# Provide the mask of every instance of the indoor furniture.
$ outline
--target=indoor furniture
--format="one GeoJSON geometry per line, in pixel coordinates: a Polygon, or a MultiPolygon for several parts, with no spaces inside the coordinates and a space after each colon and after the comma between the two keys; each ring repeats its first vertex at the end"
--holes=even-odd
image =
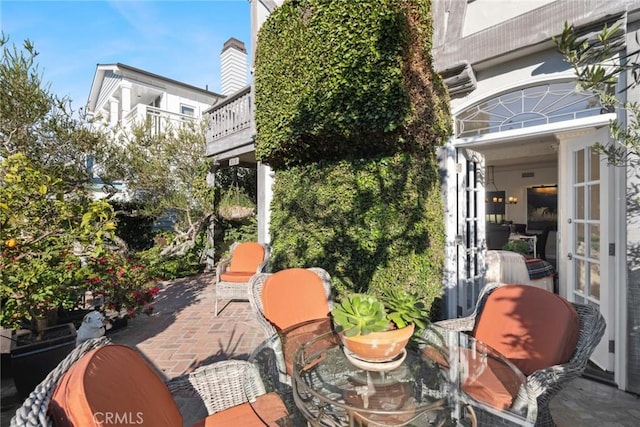
{"type": "Polygon", "coordinates": [[[554,285],[555,271],[552,265],[543,260],[537,259],[527,259],[521,254],[516,252],[501,250],[487,250],[485,260],[487,268],[485,275],[485,283],[499,282],[502,283],[514,283],[531,285],[554,292],[554,285]]]}
{"type": "Polygon", "coordinates": [[[504,245],[508,242],[511,230],[509,225],[501,225],[487,222],[486,225],[486,243],[487,249],[491,250],[496,249],[502,249],[504,245]]]}
{"type": "Polygon", "coordinates": [[[262,426],[266,424],[275,425],[278,419],[288,419],[289,413],[282,400],[275,391],[267,392],[259,369],[249,361],[227,360],[203,366],[190,373],[165,382],[139,351],[131,347],[111,344],[106,337],[87,341],[70,353],[36,388],[17,411],[10,426],[96,426],[109,424],[105,417],[119,416],[120,423],[170,427],[183,426],[183,420],[173,396],[185,394],[199,396],[210,415],[193,426],[222,425],[262,426]],[[254,408],[258,408],[261,412],[259,417],[254,408]]]}
{"type": "Polygon", "coordinates": [[[466,334],[430,325],[421,335],[418,341],[409,344],[397,360],[379,363],[363,362],[346,353],[336,333],[330,332],[315,338],[301,346],[295,356],[293,372],[293,394],[296,405],[311,426],[388,425],[440,425],[444,426],[467,425],[534,425],[537,403],[527,390],[525,377],[514,365],[498,353],[466,334]],[[488,419],[492,424],[481,424],[488,419]]]}
{"type": "Polygon", "coordinates": [[[527,224],[519,223],[514,223],[513,226],[513,232],[519,234],[526,234],[526,232],[527,224]]]}
{"type": "Polygon", "coordinates": [[[605,320],[594,306],[570,302],[555,294],[533,286],[496,283],[486,285],[479,296],[475,311],[469,317],[439,321],[437,325],[457,331],[469,333],[505,356],[525,374],[527,387],[536,396],[538,411],[536,426],[554,426],[548,403],[566,383],[582,374],[592,353],[604,334],[605,320]]]}
{"type": "Polygon", "coordinates": [[[552,264],[555,268],[557,265],[557,232],[556,227],[546,227],[543,231],[540,238],[539,244],[539,248],[540,258],[545,260],[552,264]]]}
{"type": "Polygon", "coordinates": [[[230,247],[230,252],[228,257],[221,260],[218,264],[216,270],[215,300],[214,313],[215,317],[219,314],[218,307],[219,300],[248,300],[248,283],[252,276],[257,273],[265,272],[267,268],[270,254],[270,250],[268,245],[255,242],[246,242],[240,243],[236,242],[230,247]]]}

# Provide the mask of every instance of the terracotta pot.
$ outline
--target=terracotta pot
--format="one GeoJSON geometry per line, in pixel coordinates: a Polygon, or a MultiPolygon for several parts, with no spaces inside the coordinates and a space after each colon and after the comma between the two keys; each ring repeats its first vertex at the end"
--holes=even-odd
{"type": "Polygon", "coordinates": [[[382,362],[391,360],[398,356],[406,346],[414,331],[414,325],[412,324],[403,328],[379,332],[375,332],[364,335],[356,335],[351,337],[347,337],[342,334],[340,336],[343,345],[357,357],[363,360],[371,362],[382,362]]]}

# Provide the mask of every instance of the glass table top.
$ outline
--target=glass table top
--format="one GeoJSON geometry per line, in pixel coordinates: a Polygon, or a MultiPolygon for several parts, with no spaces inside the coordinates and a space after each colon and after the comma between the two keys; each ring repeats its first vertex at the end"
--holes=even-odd
{"type": "Polygon", "coordinates": [[[327,426],[358,425],[382,426],[465,425],[534,425],[537,408],[535,399],[526,387],[526,379],[516,367],[492,349],[466,334],[430,326],[417,341],[409,344],[401,359],[387,366],[363,363],[344,351],[337,334],[330,332],[318,336],[303,344],[295,354],[292,379],[293,395],[296,405],[310,425],[327,426]]]}

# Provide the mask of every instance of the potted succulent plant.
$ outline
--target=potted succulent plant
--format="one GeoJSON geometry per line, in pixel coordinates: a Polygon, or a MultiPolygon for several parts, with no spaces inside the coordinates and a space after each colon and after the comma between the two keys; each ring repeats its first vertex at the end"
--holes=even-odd
{"type": "Polygon", "coordinates": [[[397,289],[389,289],[381,296],[360,293],[348,295],[335,305],[331,313],[338,334],[347,350],[360,359],[370,362],[384,362],[392,360],[398,357],[416,330],[423,330],[428,325],[428,311],[424,302],[414,295],[406,291],[397,289]]]}

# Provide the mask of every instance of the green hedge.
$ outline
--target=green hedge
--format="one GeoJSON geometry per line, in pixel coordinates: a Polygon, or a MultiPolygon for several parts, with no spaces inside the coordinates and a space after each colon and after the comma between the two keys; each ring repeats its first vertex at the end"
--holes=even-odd
{"type": "Polygon", "coordinates": [[[432,71],[430,53],[432,33],[429,0],[297,0],[286,2],[271,14],[260,30],[256,54],[255,95],[257,136],[256,141],[256,157],[277,170],[321,160],[358,159],[405,152],[419,153],[439,145],[450,132],[451,126],[446,89],[438,75],[432,71]]]}
{"type": "Polygon", "coordinates": [[[346,291],[380,291],[386,286],[398,286],[422,294],[430,304],[441,292],[442,272],[444,257],[444,237],[443,206],[435,156],[423,158],[408,154],[398,154],[394,156],[354,161],[323,162],[287,169],[276,174],[270,227],[272,235],[272,269],[276,271],[284,268],[318,266],[327,270],[332,276],[332,285],[340,295],[346,291]]]}
{"type": "Polygon", "coordinates": [[[381,291],[388,286],[405,288],[422,295],[429,304],[441,294],[444,258],[444,212],[435,151],[452,132],[446,87],[432,68],[431,49],[432,26],[429,0],[290,0],[275,10],[263,25],[258,36],[255,79],[256,157],[276,170],[270,224],[273,271],[293,267],[320,266],[332,274],[332,285],[339,295],[349,291],[381,291]]]}

